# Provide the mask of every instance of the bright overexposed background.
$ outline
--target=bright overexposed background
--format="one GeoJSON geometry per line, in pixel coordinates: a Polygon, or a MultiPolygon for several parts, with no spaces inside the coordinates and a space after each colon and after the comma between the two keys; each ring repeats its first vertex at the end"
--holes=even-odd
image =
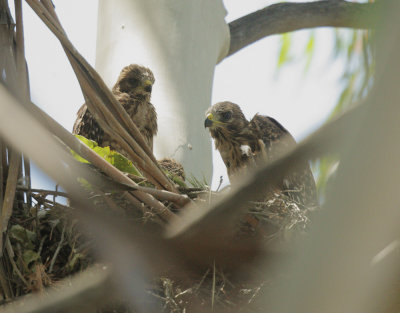
{"type": "MultiPolygon", "coordinates": [[[[293,34],[290,59],[284,67],[277,69],[277,64],[281,41],[281,36],[270,36],[242,50],[221,62],[216,68],[213,89],[212,103],[228,100],[239,104],[249,120],[255,113],[272,116],[287,128],[297,140],[301,140],[324,122],[336,103],[340,92],[340,78],[345,63],[333,57],[334,43],[334,34],[332,29],[314,29],[316,46],[310,68],[305,71],[307,61],[305,55],[306,46],[310,31],[300,31],[293,34]]],[[[25,26],[26,56],[29,68],[32,100],[71,132],[77,110],[84,101],[79,85],[68,61],[58,41],[43,24],[28,5],[24,2],[23,10],[25,26]]],[[[81,54],[94,66],[95,60],[96,33],[97,23],[97,0],[53,0],[57,13],[70,39],[81,54]]],[[[240,0],[224,0],[228,14],[226,18],[227,22],[278,1],[255,0],[244,2],[240,0]]],[[[214,165],[213,188],[217,186],[222,175],[225,185],[228,181],[225,167],[218,153],[214,151],[214,165]]],[[[35,170],[33,177],[33,184],[42,187],[52,187],[44,175],[35,170]]],[[[200,126],[199,132],[207,131],[200,126]]]]}

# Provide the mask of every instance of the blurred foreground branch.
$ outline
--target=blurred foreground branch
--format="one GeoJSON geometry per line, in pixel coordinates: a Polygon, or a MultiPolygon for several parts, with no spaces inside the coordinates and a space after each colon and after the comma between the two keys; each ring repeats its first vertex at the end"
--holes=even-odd
{"type": "Polygon", "coordinates": [[[110,282],[111,284],[110,271],[106,267],[96,266],[76,276],[65,280],[57,289],[49,289],[46,294],[39,297],[36,295],[28,295],[9,305],[2,309],[2,313],[30,313],[79,312],[92,311],[95,303],[98,308],[105,304],[114,296],[109,287],[110,282]]]}

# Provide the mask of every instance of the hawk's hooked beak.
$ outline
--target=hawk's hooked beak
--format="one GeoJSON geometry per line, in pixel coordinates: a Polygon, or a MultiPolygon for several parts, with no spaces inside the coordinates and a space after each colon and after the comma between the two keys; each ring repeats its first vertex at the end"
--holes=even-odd
{"type": "Polygon", "coordinates": [[[143,83],[143,87],[146,92],[151,92],[152,90],[152,82],[149,80],[145,80],[143,83]]]}
{"type": "Polygon", "coordinates": [[[211,114],[209,114],[205,120],[204,125],[205,128],[210,127],[212,126],[213,122],[213,115],[211,114]]]}

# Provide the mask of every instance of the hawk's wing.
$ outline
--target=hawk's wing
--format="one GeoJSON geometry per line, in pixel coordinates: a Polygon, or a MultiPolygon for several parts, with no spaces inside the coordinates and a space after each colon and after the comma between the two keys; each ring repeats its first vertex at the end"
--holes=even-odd
{"type": "Polygon", "coordinates": [[[90,113],[86,104],[83,104],[79,110],[77,114],[77,118],[74,124],[73,129],[73,134],[75,134],[83,136],[98,143],[101,147],[104,137],[104,132],[95,120],[92,114],[90,113]]]}
{"type": "MultiPolygon", "coordinates": [[[[273,118],[256,114],[250,122],[249,127],[250,131],[253,135],[253,138],[258,140],[258,143],[253,143],[255,153],[261,153],[265,154],[268,162],[278,159],[282,155],[291,147],[297,144],[296,143],[293,137],[282,125],[273,118]],[[263,146],[259,144],[261,140],[263,146]]],[[[304,207],[308,208],[317,206],[318,204],[315,182],[308,162],[299,162],[294,169],[283,179],[281,188],[292,200],[304,207]]]]}

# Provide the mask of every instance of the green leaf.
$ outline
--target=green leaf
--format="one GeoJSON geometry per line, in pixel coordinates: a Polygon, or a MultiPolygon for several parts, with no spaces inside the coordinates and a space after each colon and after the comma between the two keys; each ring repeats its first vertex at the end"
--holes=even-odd
{"type": "Polygon", "coordinates": [[[85,255],[80,253],[74,253],[73,257],[70,259],[66,265],[66,268],[70,269],[68,270],[73,270],[76,265],[81,259],[85,259],[85,255]]]}
{"type": "MultiPolygon", "coordinates": [[[[104,147],[100,147],[95,141],[88,139],[80,135],[75,135],[76,139],[77,138],[108,162],[120,170],[127,173],[133,174],[137,176],[143,177],[139,170],[135,167],[131,161],[121,154],[116,151],[111,150],[109,146],[104,147]]],[[[72,155],[80,162],[85,163],[90,163],[75,152],[71,150],[72,155]]]]}
{"type": "Polygon", "coordinates": [[[186,183],[179,177],[175,175],[174,175],[166,170],[163,170],[163,171],[167,176],[170,180],[171,180],[176,184],[182,187],[187,187],[186,183]]]}
{"type": "Polygon", "coordinates": [[[191,174],[191,176],[187,178],[187,180],[192,186],[196,188],[209,189],[209,186],[206,180],[205,176],[204,175],[202,180],[200,180],[191,174]]]}
{"type": "Polygon", "coordinates": [[[352,36],[350,43],[347,48],[347,56],[349,60],[353,55],[355,51],[357,44],[358,40],[359,40],[358,36],[359,32],[356,30],[354,30],[352,36]]]}
{"type": "Polygon", "coordinates": [[[291,37],[290,33],[286,33],[281,36],[281,46],[279,58],[277,67],[279,68],[286,62],[290,60],[289,52],[290,52],[291,41],[291,37]]]}
{"type": "Polygon", "coordinates": [[[31,249],[35,248],[34,247],[34,243],[36,240],[36,233],[35,233],[24,228],[20,225],[13,225],[10,229],[10,237],[18,242],[24,247],[31,249]]]}
{"type": "Polygon", "coordinates": [[[137,176],[143,177],[143,176],[135,166],[134,166],[132,162],[118,152],[111,150],[109,156],[110,160],[109,162],[115,166],[115,167],[124,172],[136,175],[137,176]]]}
{"type": "Polygon", "coordinates": [[[23,253],[22,258],[26,266],[29,266],[29,264],[39,259],[40,259],[40,255],[34,251],[32,250],[25,250],[23,253]]]}
{"type": "Polygon", "coordinates": [[[307,72],[310,66],[315,49],[314,50],[315,44],[315,33],[312,31],[310,35],[310,37],[306,46],[306,50],[305,51],[307,59],[306,62],[305,71],[307,72]]]}

